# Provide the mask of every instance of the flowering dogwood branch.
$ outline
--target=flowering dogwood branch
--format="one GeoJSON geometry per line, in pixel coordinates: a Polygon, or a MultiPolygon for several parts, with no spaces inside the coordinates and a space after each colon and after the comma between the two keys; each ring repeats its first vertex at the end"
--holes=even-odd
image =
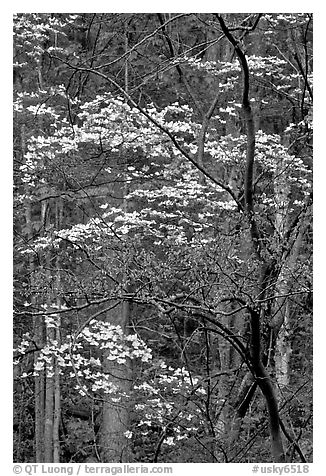
{"type": "MultiPolygon", "coordinates": [[[[241,210],[242,206],[235,193],[230,187],[219,180],[201,165],[193,154],[187,152],[178,141],[174,135],[143,108],[135,102],[125,89],[119,85],[116,81],[107,75],[92,68],[86,68],[74,65],[56,56],[51,56],[54,58],[68,65],[72,70],[91,73],[100,77],[112,84],[125,98],[133,106],[157,128],[166,135],[168,136],[172,143],[181,154],[205,176],[211,180],[216,185],[221,188],[229,194],[241,210]]],[[[213,103],[215,109],[215,104],[213,103]]]]}

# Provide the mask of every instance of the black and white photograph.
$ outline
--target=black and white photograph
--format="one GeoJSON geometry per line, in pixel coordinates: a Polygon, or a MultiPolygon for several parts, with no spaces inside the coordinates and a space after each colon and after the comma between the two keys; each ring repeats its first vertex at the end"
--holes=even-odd
{"type": "Polygon", "coordinates": [[[227,13],[228,3],[212,5],[225,13],[109,13],[15,13],[12,18],[13,38],[13,405],[13,461],[15,474],[44,474],[30,468],[52,468],[53,473],[79,474],[68,468],[84,468],[85,474],[117,466],[123,472],[152,472],[172,474],[173,463],[250,463],[250,474],[267,473],[274,463],[295,473],[308,473],[313,459],[313,330],[312,277],[313,229],[312,221],[313,103],[313,13],[227,13]]]}

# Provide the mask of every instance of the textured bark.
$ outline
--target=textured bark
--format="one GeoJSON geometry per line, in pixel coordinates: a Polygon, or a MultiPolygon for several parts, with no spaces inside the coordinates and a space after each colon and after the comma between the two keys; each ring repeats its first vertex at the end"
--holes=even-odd
{"type": "MultiPolygon", "coordinates": [[[[55,360],[52,354],[49,358],[49,362],[46,363],[45,376],[45,398],[44,421],[44,461],[47,463],[53,463],[53,426],[54,404],[54,387],[55,383],[54,378],[55,360]]],[[[53,298],[51,282],[51,264],[49,252],[43,257],[46,264],[46,270],[47,268],[46,277],[47,293],[46,300],[47,308],[51,309],[53,301],[53,298]]],[[[45,323],[46,331],[46,345],[51,345],[55,337],[55,330],[52,326],[45,323]]],[[[45,228],[47,227],[47,201],[42,201],[41,220],[45,228]]]]}
{"type": "MultiPolygon", "coordinates": [[[[282,258],[281,268],[275,288],[275,294],[281,297],[276,299],[274,307],[275,309],[273,320],[274,333],[276,334],[275,357],[275,374],[278,387],[281,389],[287,386],[289,382],[289,375],[290,345],[288,340],[289,316],[289,304],[286,297],[282,297],[287,295],[289,288],[289,270],[287,266],[287,260],[282,258]]],[[[275,231],[278,244],[282,244],[285,239],[285,234],[287,227],[287,213],[289,205],[289,185],[286,181],[282,172],[284,166],[282,158],[280,158],[277,165],[275,173],[274,189],[276,206],[275,225],[275,231]]]]}
{"type": "MultiPolygon", "coordinates": [[[[44,462],[44,417],[45,397],[44,372],[42,369],[34,378],[34,401],[35,423],[34,422],[35,430],[35,462],[38,463],[44,462]]],[[[44,324],[41,316],[33,316],[33,330],[34,340],[37,348],[42,348],[44,343],[44,324]]],[[[35,268],[32,255],[29,255],[30,284],[31,288],[31,304],[37,305],[33,292],[33,282],[34,278],[33,276],[35,268]]],[[[26,225],[28,232],[28,239],[31,240],[33,235],[32,228],[31,207],[28,203],[25,213],[26,225]]],[[[39,350],[34,353],[34,367],[39,360],[39,350]]]]}
{"type": "Polygon", "coordinates": [[[272,381],[268,373],[264,367],[260,362],[256,369],[256,377],[260,388],[265,398],[266,404],[268,410],[270,431],[272,443],[272,451],[273,461],[279,463],[285,462],[285,455],[282,441],[280,425],[279,418],[279,412],[277,398],[272,381]]]}
{"type": "Polygon", "coordinates": [[[304,212],[302,218],[297,225],[292,231],[292,243],[289,243],[288,237],[289,233],[288,212],[290,205],[290,188],[284,176],[283,170],[287,166],[281,158],[280,158],[276,168],[275,175],[274,187],[276,207],[275,226],[276,241],[279,249],[284,250],[280,259],[280,269],[275,287],[275,295],[278,296],[275,300],[273,308],[273,315],[271,325],[273,329],[275,342],[275,351],[274,355],[275,369],[275,375],[278,387],[280,391],[290,383],[290,367],[291,345],[289,340],[290,318],[290,308],[289,295],[291,295],[293,276],[306,225],[306,217],[309,207],[304,212]]]}
{"type": "MultiPolygon", "coordinates": [[[[61,399],[60,376],[60,368],[57,361],[55,357],[54,382],[54,405],[53,428],[53,463],[60,463],[60,444],[59,431],[61,416],[61,399]]],[[[60,275],[59,270],[60,261],[57,256],[56,263],[56,303],[59,310],[61,307],[61,301],[59,292],[60,286],[60,275]]],[[[56,203],[56,228],[60,230],[62,223],[62,203],[60,198],[56,203]]],[[[61,342],[61,317],[58,313],[55,331],[55,338],[60,348],[61,342]]]]}
{"type": "Polygon", "coordinates": [[[231,425],[229,443],[229,451],[232,452],[232,449],[240,434],[241,426],[243,419],[247,412],[257,387],[257,383],[254,378],[251,372],[248,372],[244,377],[240,386],[237,399],[236,406],[235,414],[232,421],[231,425]]]}
{"type": "MultiPolygon", "coordinates": [[[[44,461],[47,463],[53,463],[53,444],[54,402],[54,388],[55,384],[54,373],[54,364],[55,366],[54,355],[50,357],[50,363],[46,365],[45,397],[45,401],[44,440],[44,461]]],[[[47,328],[47,344],[50,344],[54,339],[54,332],[53,328],[47,328]]]]}
{"type": "MultiPolygon", "coordinates": [[[[217,413],[215,419],[215,434],[217,442],[222,439],[222,440],[227,439],[229,432],[229,405],[228,401],[229,393],[228,376],[227,372],[229,371],[231,365],[230,360],[230,343],[222,336],[218,336],[219,368],[221,375],[218,382],[218,400],[217,413]]],[[[221,320],[223,325],[227,325],[228,318],[222,317],[221,320]]],[[[217,459],[220,452],[219,447],[218,449],[217,447],[215,452],[217,459]]]]}
{"type": "Polygon", "coordinates": [[[275,392],[274,385],[270,376],[262,362],[261,341],[261,331],[260,327],[261,317],[261,312],[251,309],[251,360],[255,379],[264,397],[269,417],[269,422],[271,441],[271,451],[273,459],[273,462],[285,462],[285,457],[279,420],[279,413],[277,397],[275,392]]]}
{"type": "MultiPolygon", "coordinates": [[[[273,330],[275,338],[275,353],[274,357],[275,365],[275,374],[277,383],[280,390],[290,384],[290,360],[292,349],[289,341],[290,317],[290,308],[289,295],[291,295],[292,285],[292,278],[296,263],[299,253],[306,224],[304,216],[299,226],[298,234],[295,238],[290,252],[288,256],[282,255],[282,265],[275,288],[276,299],[274,305],[274,311],[271,326],[273,330]]],[[[283,237],[285,241],[285,235],[283,237]]]]}
{"type": "MultiPolygon", "coordinates": [[[[59,430],[61,415],[61,400],[60,381],[59,366],[56,364],[55,368],[54,381],[54,406],[53,429],[53,463],[60,463],[60,447],[59,430]]],[[[59,332],[57,332],[57,339],[60,345],[60,340],[59,332]]]]}
{"type": "Polygon", "coordinates": [[[44,433],[44,461],[47,463],[53,463],[53,424],[54,402],[54,381],[53,377],[46,374],[45,395],[45,410],[44,433]]]}
{"type": "MultiPolygon", "coordinates": [[[[250,75],[247,60],[245,54],[239,45],[239,41],[233,36],[227,27],[221,15],[215,14],[220,24],[222,31],[233,46],[240,62],[243,74],[242,109],[246,126],[247,143],[245,177],[244,178],[244,210],[249,224],[251,243],[255,254],[260,264],[260,275],[259,294],[262,298],[264,294],[264,284],[266,264],[262,255],[260,233],[256,222],[254,208],[254,190],[253,186],[255,155],[255,130],[253,113],[250,106],[249,92],[250,88],[250,75]]],[[[261,341],[261,321],[264,314],[263,309],[248,307],[250,313],[251,333],[250,351],[252,368],[255,379],[264,396],[269,416],[272,455],[275,462],[284,462],[285,458],[279,421],[279,412],[277,399],[272,381],[262,362],[261,341]]],[[[257,26],[260,16],[258,15],[254,24],[253,29],[257,26]]]]}
{"type": "MultiPolygon", "coordinates": [[[[44,372],[42,369],[34,378],[34,400],[35,422],[34,424],[35,428],[35,462],[38,463],[44,462],[44,411],[45,403],[44,399],[45,395],[45,387],[44,383],[45,381],[44,372]]],[[[33,318],[33,332],[36,345],[40,348],[43,346],[44,339],[43,334],[43,322],[39,316],[33,318]]],[[[37,362],[39,357],[39,352],[34,352],[34,366],[37,362]]]]}
{"type": "MultiPolygon", "coordinates": [[[[131,457],[129,439],[125,437],[125,432],[129,430],[130,426],[129,416],[130,412],[128,398],[123,397],[124,394],[130,395],[131,383],[131,365],[129,361],[125,364],[119,364],[114,361],[106,359],[110,352],[108,350],[103,357],[103,370],[111,376],[111,381],[117,388],[117,397],[121,396],[120,401],[116,402],[108,396],[105,398],[102,411],[102,423],[100,432],[99,447],[99,451],[102,462],[109,463],[126,463],[131,461],[131,457]]],[[[124,332],[126,332],[129,318],[129,307],[128,303],[123,303],[116,306],[107,317],[107,321],[114,325],[120,325],[124,332]]]]}
{"type": "MultiPolygon", "coordinates": [[[[38,463],[44,462],[44,398],[45,394],[44,377],[44,371],[39,371],[38,374],[34,378],[34,403],[35,421],[34,425],[35,429],[35,462],[38,463]]],[[[38,316],[33,316],[33,332],[35,343],[38,348],[42,348],[44,343],[44,326],[42,318],[38,316]]],[[[25,211],[25,217],[27,233],[27,240],[31,243],[33,239],[33,233],[32,212],[31,203],[28,201],[25,211]]],[[[30,288],[31,288],[31,304],[36,306],[36,300],[33,292],[33,288],[35,265],[33,256],[30,253],[29,258],[30,288]]],[[[23,162],[26,151],[25,126],[23,123],[21,133],[22,160],[23,162]]],[[[39,353],[37,350],[34,354],[34,366],[37,362],[39,357],[39,353]]]]}

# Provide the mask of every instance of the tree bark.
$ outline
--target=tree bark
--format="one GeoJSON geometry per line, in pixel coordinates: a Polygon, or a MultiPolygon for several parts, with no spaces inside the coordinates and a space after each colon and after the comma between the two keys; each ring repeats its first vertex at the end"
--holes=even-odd
{"type": "MultiPolygon", "coordinates": [[[[110,351],[106,351],[103,356],[103,370],[111,376],[111,381],[117,388],[117,401],[109,396],[105,398],[102,411],[102,423],[100,433],[99,446],[101,461],[107,463],[126,463],[131,461],[131,454],[129,440],[124,434],[130,429],[130,422],[129,417],[130,411],[128,399],[122,395],[130,395],[131,385],[131,363],[127,361],[125,364],[120,364],[107,358],[110,351]]],[[[127,327],[129,319],[129,306],[126,302],[116,306],[107,317],[107,321],[114,325],[120,325],[123,331],[127,333],[127,327]]]]}
{"type": "MultiPolygon", "coordinates": [[[[111,463],[124,463],[132,461],[130,445],[130,440],[126,437],[126,433],[130,428],[130,411],[128,399],[131,393],[132,371],[131,361],[128,358],[125,364],[120,364],[113,360],[107,358],[111,355],[109,350],[103,354],[103,369],[111,378],[111,382],[117,389],[117,401],[109,396],[105,399],[102,409],[102,425],[100,433],[100,456],[102,462],[111,463]]],[[[128,328],[130,317],[130,306],[128,301],[123,301],[106,314],[106,321],[115,326],[120,326],[124,334],[128,334],[128,328]]],[[[124,211],[127,211],[127,203],[124,197],[128,194],[127,181],[122,185],[122,204],[124,211]]],[[[123,287],[127,287],[127,274],[125,265],[123,265],[121,281],[123,287]]],[[[125,87],[128,91],[128,65],[126,60],[125,67],[125,87]]],[[[125,31],[125,50],[128,51],[128,42],[127,31],[125,31]]],[[[112,264],[115,259],[112,255],[112,264]]]]}
{"type": "MultiPolygon", "coordinates": [[[[61,416],[61,399],[60,376],[60,369],[57,360],[55,356],[54,363],[54,405],[53,428],[53,463],[60,463],[60,443],[59,432],[61,416]]],[[[56,263],[56,289],[55,291],[58,310],[61,308],[61,300],[59,292],[60,286],[59,258],[57,256],[56,263]]],[[[60,198],[56,203],[56,228],[60,229],[62,222],[62,204],[60,198]]],[[[61,318],[59,313],[57,316],[55,332],[55,339],[59,348],[61,344],[61,318]]]]}
{"type": "MultiPolygon", "coordinates": [[[[38,463],[44,462],[44,404],[45,388],[44,384],[45,378],[43,370],[39,370],[38,375],[34,375],[34,402],[35,420],[34,424],[35,430],[35,462],[38,463]]],[[[41,316],[33,316],[33,333],[36,346],[40,349],[43,347],[44,341],[44,324],[41,316]]],[[[28,200],[25,210],[25,217],[28,243],[32,243],[33,237],[32,206],[31,202],[28,200]]],[[[33,289],[35,266],[33,255],[29,254],[30,291],[32,305],[36,305],[36,299],[33,293],[33,289]]],[[[22,160],[23,162],[26,151],[25,124],[22,125],[21,136],[22,160]]],[[[34,358],[34,367],[38,361],[40,352],[36,351],[33,356],[34,358]]]]}
{"type": "MultiPolygon", "coordinates": [[[[53,463],[53,434],[54,412],[54,389],[55,383],[54,376],[55,362],[54,355],[48,356],[49,360],[46,364],[45,377],[46,375],[45,386],[45,410],[44,433],[44,459],[46,463],[53,463]]],[[[47,308],[51,309],[53,300],[51,284],[50,257],[48,253],[45,258],[47,269],[47,273],[46,277],[47,283],[47,308]]],[[[51,324],[46,321],[46,345],[51,346],[55,337],[55,331],[51,324]]],[[[46,203],[45,200],[42,204],[42,222],[46,223],[45,211],[46,209],[46,203]]]]}
{"type": "MultiPolygon", "coordinates": [[[[274,335],[276,339],[274,360],[275,362],[275,375],[278,388],[281,390],[289,384],[289,364],[291,348],[288,338],[289,322],[289,304],[286,297],[285,297],[290,289],[289,284],[291,269],[289,269],[290,261],[283,254],[280,265],[281,269],[275,287],[275,294],[281,296],[275,300],[272,326],[274,329],[274,335]]],[[[287,228],[287,217],[289,205],[289,185],[286,181],[282,170],[284,167],[284,161],[280,158],[275,171],[274,190],[276,207],[275,222],[275,237],[280,249],[285,241],[285,237],[287,228]]]]}
{"type": "MultiPolygon", "coordinates": [[[[251,241],[254,252],[259,263],[260,284],[259,295],[264,294],[264,282],[266,265],[262,254],[260,234],[255,218],[254,207],[254,193],[253,186],[255,151],[255,134],[254,119],[250,104],[249,94],[250,84],[250,79],[248,63],[245,55],[239,44],[226,25],[221,15],[217,14],[216,15],[224,34],[234,47],[242,68],[243,76],[243,87],[242,106],[246,127],[247,142],[246,161],[244,184],[245,213],[249,224],[251,241]]],[[[271,440],[271,450],[274,462],[284,462],[285,458],[279,421],[279,415],[278,404],[272,381],[262,362],[261,347],[261,319],[264,313],[263,309],[258,308],[248,307],[250,313],[251,333],[251,342],[250,347],[251,361],[255,379],[264,396],[269,416],[269,420],[271,440]]],[[[259,19],[258,15],[255,25],[257,25],[259,19]]]]}

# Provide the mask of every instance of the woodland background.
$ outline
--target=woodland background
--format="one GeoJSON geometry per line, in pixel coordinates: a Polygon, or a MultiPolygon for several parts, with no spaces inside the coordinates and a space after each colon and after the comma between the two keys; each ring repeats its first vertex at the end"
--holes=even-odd
{"type": "Polygon", "coordinates": [[[14,458],[15,462],[312,462],[312,14],[90,14],[17,14],[14,18],[14,458]]]}

